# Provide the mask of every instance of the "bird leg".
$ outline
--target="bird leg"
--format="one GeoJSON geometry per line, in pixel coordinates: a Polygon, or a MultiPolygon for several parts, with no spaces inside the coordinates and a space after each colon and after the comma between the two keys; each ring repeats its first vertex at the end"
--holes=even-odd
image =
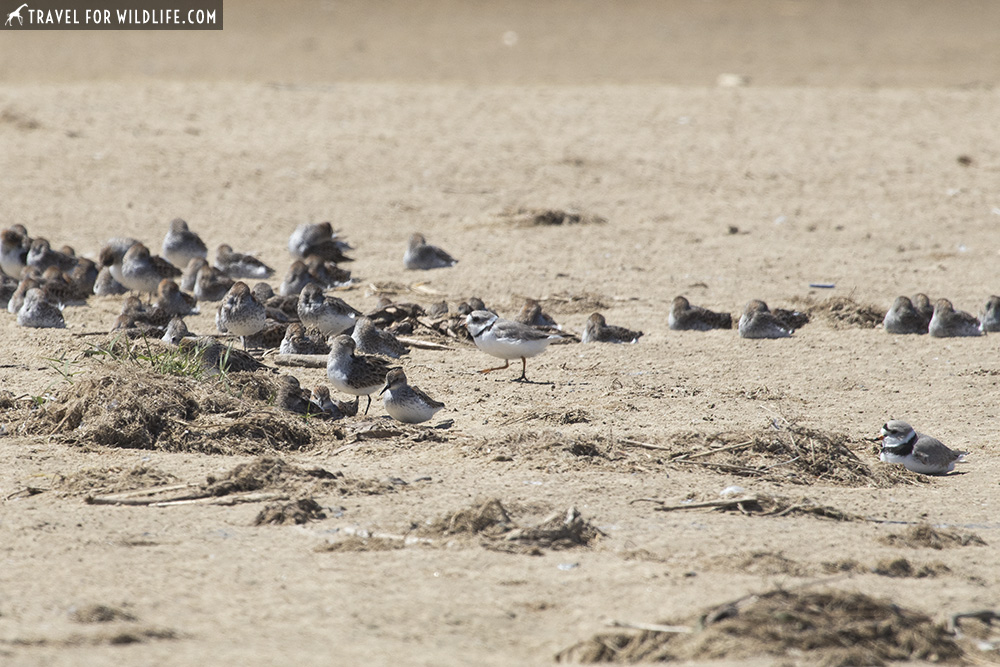
{"type": "Polygon", "coordinates": [[[371,398],[370,394],[366,396],[368,400],[364,414],[367,415],[369,409],[371,404],[371,398]]]}
{"type": "Polygon", "coordinates": [[[497,370],[501,370],[509,368],[509,360],[505,360],[505,365],[501,367],[492,368],[484,369],[477,372],[484,374],[497,370]]]}
{"type": "Polygon", "coordinates": [[[526,358],[521,356],[522,364],[522,373],[518,381],[528,382],[528,379],[526,377],[526,358]]]}

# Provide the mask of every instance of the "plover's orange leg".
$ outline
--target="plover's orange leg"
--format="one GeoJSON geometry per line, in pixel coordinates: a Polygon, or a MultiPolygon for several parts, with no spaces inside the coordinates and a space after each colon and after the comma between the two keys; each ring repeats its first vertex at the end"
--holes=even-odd
{"type": "Polygon", "coordinates": [[[501,367],[490,368],[477,371],[480,373],[485,374],[493,371],[506,369],[509,368],[509,360],[505,360],[505,365],[501,367]]]}

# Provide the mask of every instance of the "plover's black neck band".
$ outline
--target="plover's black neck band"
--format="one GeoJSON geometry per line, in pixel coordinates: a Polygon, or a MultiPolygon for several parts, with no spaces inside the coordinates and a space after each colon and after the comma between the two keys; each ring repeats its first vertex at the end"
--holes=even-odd
{"type": "Polygon", "coordinates": [[[890,447],[884,447],[884,449],[895,455],[902,456],[907,456],[912,453],[914,447],[918,439],[918,434],[913,430],[910,437],[905,441],[897,445],[890,447]]]}

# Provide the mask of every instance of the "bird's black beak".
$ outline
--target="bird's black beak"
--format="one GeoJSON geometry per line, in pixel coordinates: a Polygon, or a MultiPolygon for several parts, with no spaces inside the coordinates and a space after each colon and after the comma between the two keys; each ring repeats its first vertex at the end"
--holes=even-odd
{"type": "Polygon", "coordinates": [[[379,391],[377,395],[380,396],[387,390],[388,390],[390,386],[388,382],[387,382],[383,388],[379,391]]]}

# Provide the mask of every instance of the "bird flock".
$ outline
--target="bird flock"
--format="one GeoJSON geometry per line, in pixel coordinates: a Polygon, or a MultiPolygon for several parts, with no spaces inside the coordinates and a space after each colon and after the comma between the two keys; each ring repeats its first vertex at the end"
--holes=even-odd
{"type": "MultiPolygon", "coordinates": [[[[531,298],[514,320],[504,319],[475,296],[459,306],[454,317],[444,301],[425,309],[415,304],[396,304],[384,299],[367,315],[327,291],[352,283],[349,252],[353,249],[328,222],[299,225],[290,235],[287,247],[292,261],[276,292],[268,282],[276,271],[251,254],[235,251],[229,243],[217,246],[214,263],[208,262],[208,247],[182,218],[171,221],[157,255],[135,238],[112,238],[99,250],[97,263],[66,246],[54,250],[45,238],[31,238],[23,225],[14,225],[0,232],[0,301],[23,328],[63,328],[65,307],[85,304],[90,296],[124,296],[122,308],[112,328],[133,336],[154,336],[174,345],[191,344],[192,337],[182,317],[198,313],[206,303],[217,303],[215,321],[219,333],[239,339],[244,350],[277,350],[280,354],[327,355],[327,377],[333,389],[355,397],[352,403],[332,400],[328,386],[316,386],[307,397],[292,375],[284,380],[277,402],[287,409],[333,419],[357,414],[360,396],[367,396],[366,414],[376,391],[390,417],[406,424],[430,421],[445,405],[409,383],[397,360],[409,354],[409,346],[396,335],[413,333],[421,315],[434,317],[431,328],[450,337],[470,339],[482,352],[505,361],[503,366],[482,369],[481,374],[506,369],[514,359],[523,362],[517,381],[527,382],[527,359],[542,354],[550,344],[578,340],[583,343],[637,343],[644,333],[607,323],[601,312],[591,314],[579,338],[558,326],[531,298]]],[[[889,334],[928,334],[933,337],[977,336],[1000,330],[1000,296],[990,296],[978,317],[956,309],[947,298],[932,302],[924,293],[913,297],[899,296],[885,315],[882,328],[889,334]]],[[[965,452],[953,452],[935,439],[917,433],[905,422],[889,421],[883,428],[882,460],[901,464],[920,473],[935,474],[950,472],[965,452]]],[[[737,323],[738,336],[749,339],[789,338],[810,319],[806,313],[771,308],[755,298],[747,303],[737,323]]],[[[667,321],[670,330],[704,331],[733,328],[733,316],[693,305],[683,296],[674,298],[667,321]]],[[[402,265],[411,271],[454,267],[459,261],[415,232],[408,240],[402,265]]]]}

